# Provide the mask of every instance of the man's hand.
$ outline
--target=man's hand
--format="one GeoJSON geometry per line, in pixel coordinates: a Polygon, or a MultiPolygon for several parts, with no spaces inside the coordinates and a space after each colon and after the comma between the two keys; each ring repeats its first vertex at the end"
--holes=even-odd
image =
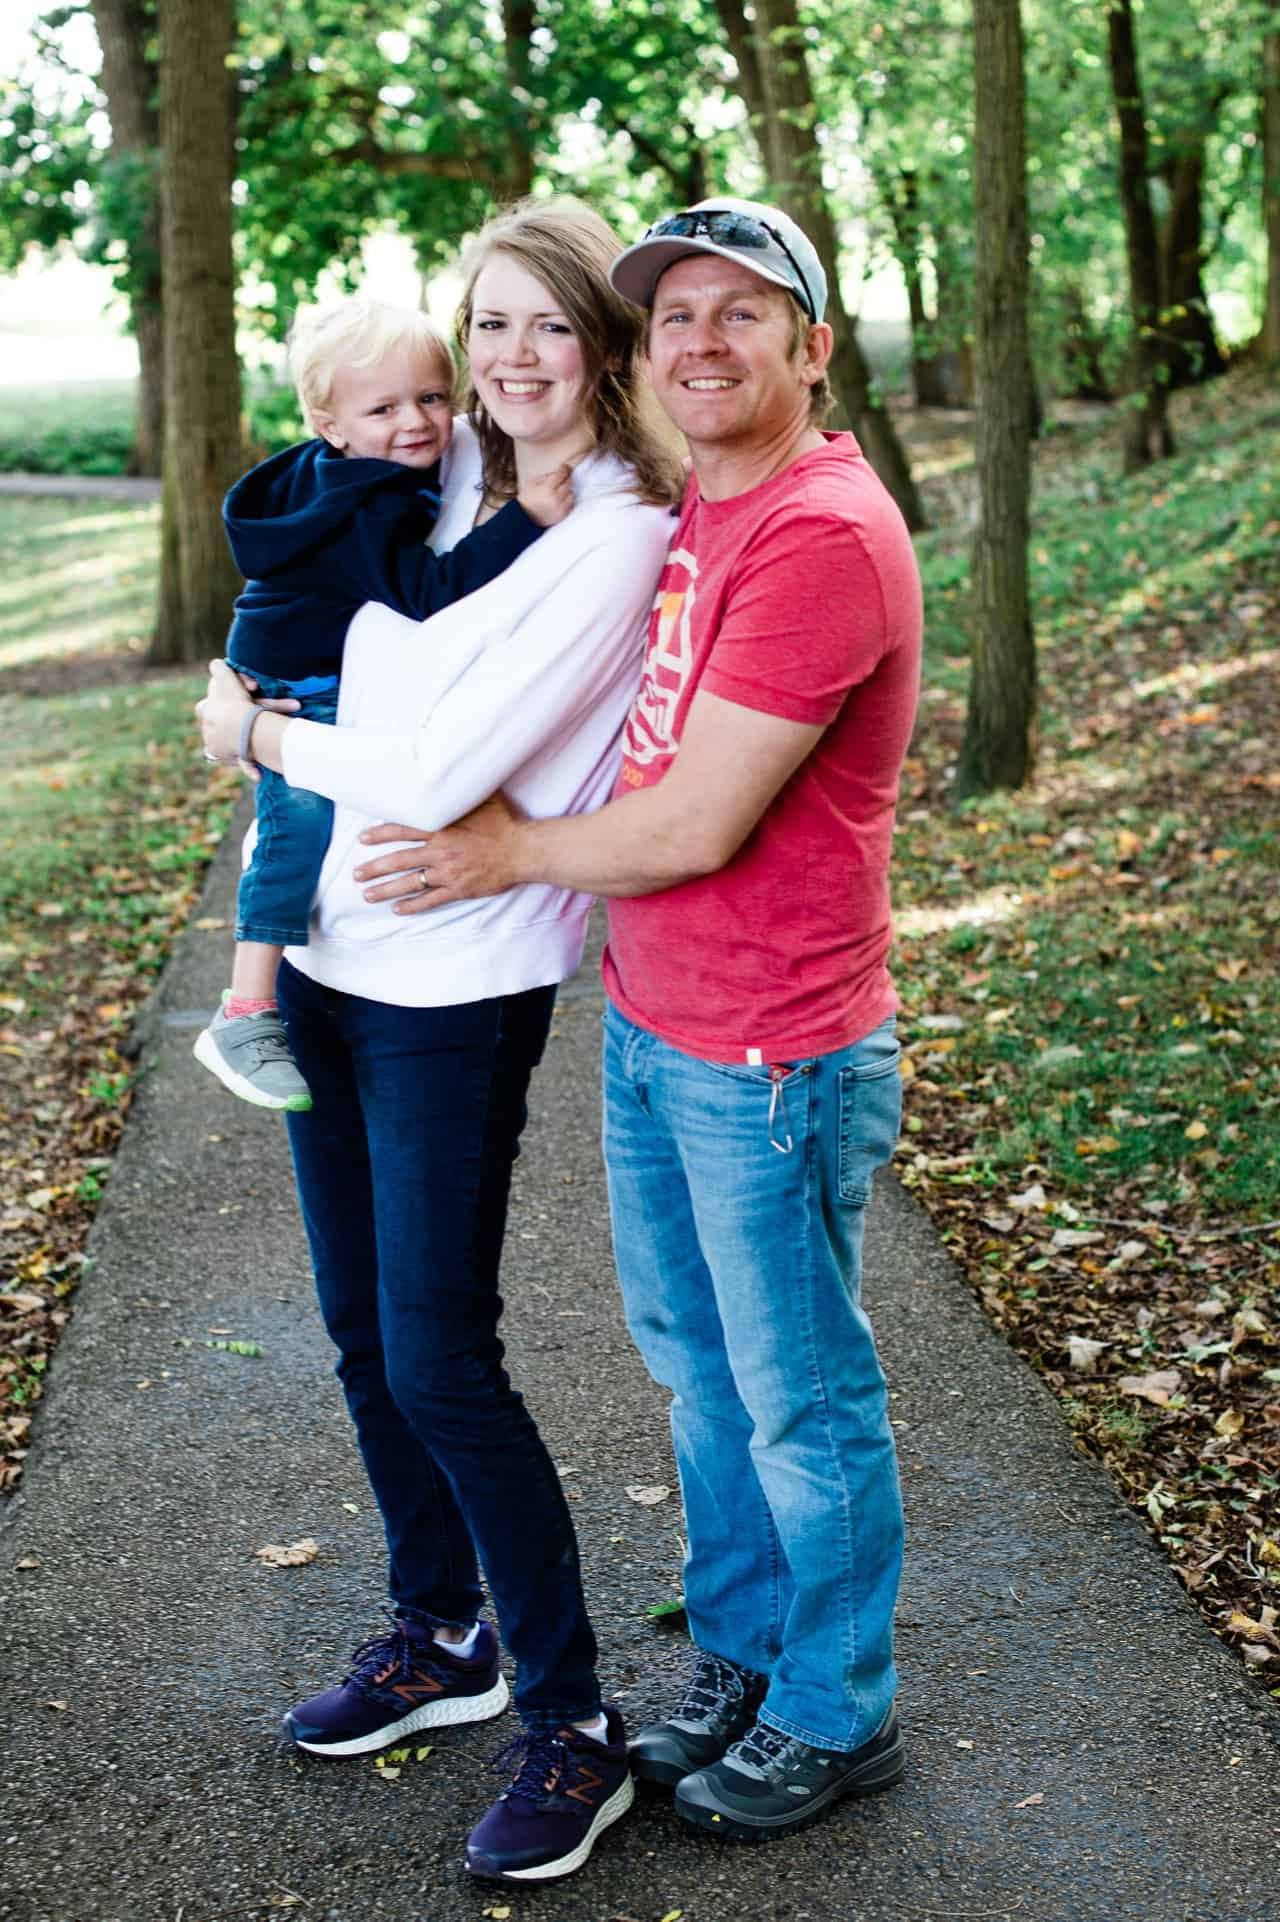
{"type": "Polygon", "coordinates": [[[370,901],[393,900],[397,914],[415,914],[459,900],[497,895],[517,884],[520,878],[515,866],[514,842],[522,820],[504,794],[498,793],[447,829],[431,833],[398,824],[382,824],[361,834],[365,845],[411,842],[361,865],[353,871],[356,882],[365,883],[364,898],[370,901]]]}
{"type": "Polygon", "coordinates": [[[527,515],[543,528],[557,523],[567,517],[574,505],[574,497],[571,480],[572,468],[567,462],[545,474],[523,482],[518,490],[517,498],[527,515]]]}

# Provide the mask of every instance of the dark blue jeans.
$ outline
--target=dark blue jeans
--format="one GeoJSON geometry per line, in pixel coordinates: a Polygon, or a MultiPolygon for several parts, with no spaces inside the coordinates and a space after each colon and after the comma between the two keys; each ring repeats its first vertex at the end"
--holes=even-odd
{"type": "Polygon", "coordinates": [[[434,1625],[471,1623],[482,1606],[477,1560],[484,1568],[507,1645],[517,1662],[516,1704],[528,1727],[550,1728],[597,1713],[596,1642],[586,1614],[574,1528],[555,1468],[527,1409],[503,1367],[498,1280],[511,1173],[525,1119],[528,1078],[543,1052],[554,1002],[554,988],[444,1008],[398,1008],[321,987],[285,963],[280,972],[279,999],[292,1051],[313,1095],[312,1110],[288,1116],[290,1141],[321,1307],[368,1476],[386,1527],[390,1597],[401,1611],[434,1625]]]}
{"type": "MultiPolygon", "coordinates": [[[[332,832],[333,802],[309,789],[292,787],[281,774],[263,768],[255,792],[258,834],[249,865],[242,874],[238,891],[235,936],[237,942],[254,941],[283,946],[307,944],[311,906],[332,832]]],[[[331,685],[284,680],[245,669],[257,678],[260,693],[268,698],[298,698],[300,717],[329,725],[337,721],[338,677],[326,677],[331,685]]]]}

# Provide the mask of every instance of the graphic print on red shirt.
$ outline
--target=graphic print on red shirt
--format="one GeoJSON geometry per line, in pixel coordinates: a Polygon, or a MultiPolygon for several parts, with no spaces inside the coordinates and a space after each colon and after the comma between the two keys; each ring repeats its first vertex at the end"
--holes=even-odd
{"type": "Polygon", "coordinates": [[[708,503],[692,481],[655,599],[643,678],[625,730],[618,792],[657,783],[678,751],[689,706],[699,689],[753,710],[824,727],[825,733],[730,862],[715,874],[655,894],[611,900],[604,977],[608,995],[628,1018],[688,1053],[716,1061],[790,1061],[847,1046],[877,1026],[897,1005],[885,963],[891,939],[887,874],[900,769],[910,736],[918,689],[922,618],[916,559],[901,515],[850,435],[841,433],[747,494],[708,503]]]}
{"type": "Polygon", "coordinates": [[[623,777],[627,785],[645,785],[641,770],[662,760],[665,766],[677,743],[676,716],[693,670],[692,620],[696,601],[697,561],[693,554],[675,544],[668,555],[655,604],[642,684],[628,719],[624,745],[624,769],[631,767],[635,774],[623,777]],[[675,588],[667,585],[683,568],[687,584],[675,588]]]}

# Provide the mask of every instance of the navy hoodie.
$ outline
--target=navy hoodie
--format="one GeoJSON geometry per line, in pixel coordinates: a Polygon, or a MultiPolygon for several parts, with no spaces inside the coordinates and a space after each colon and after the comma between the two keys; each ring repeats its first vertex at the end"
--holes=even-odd
{"type": "Polygon", "coordinates": [[[345,457],[320,438],[288,449],[255,467],[230,489],[224,505],[224,519],[235,563],[248,579],[236,603],[226,656],[237,668],[291,680],[338,673],[347,629],[356,610],[367,601],[378,601],[413,619],[423,619],[495,578],[543,531],[514,500],[442,555],[424,545],[439,511],[438,467],[425,472],[379,459],[345,457]]]}

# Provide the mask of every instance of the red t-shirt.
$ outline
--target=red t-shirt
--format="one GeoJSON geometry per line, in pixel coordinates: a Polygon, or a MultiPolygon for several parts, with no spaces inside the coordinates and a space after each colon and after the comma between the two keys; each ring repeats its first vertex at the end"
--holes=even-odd
{"type": "Polygon", "coordinates": [[[845,1047],[871,1031],[898,1006],[886,966],[891,930],[887,874],[901,764],[910,738],[919,682],[923,606],[914,552],[901,514],[850,434],[838,434],[758,487],[730,499],[704,502],[692,480],[657,590],[641,686],[625,731],[618,794],[660,782],[677,752],[689,706],[698,688],[743,707],[827,729],[730,862],[719,872],[657,893],[609,901],[609,938],[603,965],[606,992],[626,1017],[685,1052],[711,1060],[777,1063],[845,1047]]]}

